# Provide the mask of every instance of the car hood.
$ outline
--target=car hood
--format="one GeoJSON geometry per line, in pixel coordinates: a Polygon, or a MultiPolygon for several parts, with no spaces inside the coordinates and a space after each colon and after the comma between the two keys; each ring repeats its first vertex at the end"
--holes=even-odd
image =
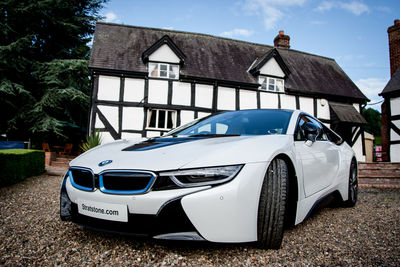
{"type": "Polygon", "coordinates": [[[289,135],[269,135],[267,136],[237,136],[215,137],[203,138],[205,137],[169,137],[150,139],[145,138],[133,140],[120,140],[100,146],[86,152],[70,162],[70,166],[90,168],[96,173],[106,170],[117,169],[130,169],[156,171],[213,166],[240,164],[252,162],[268,161],[272,155],[280,151],[284,151],[290,140],[289,135]],[[112,162],[101,167],[99,163],[110,159],[112,162]]]}

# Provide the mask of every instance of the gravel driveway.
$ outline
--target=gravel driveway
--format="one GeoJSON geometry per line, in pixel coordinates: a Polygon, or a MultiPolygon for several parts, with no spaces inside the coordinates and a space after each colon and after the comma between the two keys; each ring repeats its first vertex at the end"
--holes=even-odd
{"type": "Polygon", "coordinates": [[[143,265],[210,266],[271,265],[275,266],[286,265],[296,266],[311,265],[400,266],[400,190],[380,189],[361,189],[358,203],[355,208],[327,207],[316,212],[303,223],[291,229],[286,230],[281,250],[260,250],[249,244],[217,244],[205,242],[196,243],[186,242],[170,242],[119,236],[85,230],[71,223],[60,222],[58,212],[61,177],[43,175],[28,179],[20,184],[0,189],[0,265],[128,265],[143,265]]]}

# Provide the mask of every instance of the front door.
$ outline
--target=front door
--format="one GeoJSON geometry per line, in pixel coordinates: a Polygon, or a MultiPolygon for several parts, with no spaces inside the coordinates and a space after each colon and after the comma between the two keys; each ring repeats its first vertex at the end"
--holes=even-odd
{"type": "Polygon", "coordinates": [[[305,115],[300,118],[296,131],[295,142],[296,155],[298,160],[298,164],[301,164],[303,173],[304,189],[306,197],[310,196],[317,192],[318,192],[332,184],[333,180],[337,175],[339,163],[339,152],[337,147],[329,141],[320,123],[311,117],[305,115]],[[320,132],[315,141],[316,142],[307,142],[304,134],[301,129],[301,125],[306,122],[311,122],[320,128],[320,132]]]}

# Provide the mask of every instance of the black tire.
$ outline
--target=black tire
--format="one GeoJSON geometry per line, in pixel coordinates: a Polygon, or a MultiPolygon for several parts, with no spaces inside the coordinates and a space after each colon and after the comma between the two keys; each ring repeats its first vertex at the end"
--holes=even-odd
{"type": "Polygon", "coordinates": [[[267,248],[279,249],[282,243],[285,219],[285,215],[287,208],[288,173],[288,168],[286,163],[284,160],[276,158],[270,164],[265,175],[261,191],[258,210],[258,214],[257,229],[258,239],[257,243],[260,248],[269,249],[267,248]]]}
{"type": "Polygon", "coordinates": [[[348,195],[348,200],[344,202],[344,206],[349,207],[353,207],[356,205],[358,193],[358,176],[357,163],[355,159],[353,159],[350,166],[349,175],[348,195]]]}

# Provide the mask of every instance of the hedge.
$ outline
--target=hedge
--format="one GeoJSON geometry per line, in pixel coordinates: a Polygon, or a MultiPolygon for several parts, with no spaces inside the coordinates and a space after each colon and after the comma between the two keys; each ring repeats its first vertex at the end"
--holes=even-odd
{"type": "Polygon", "coordinates": [[[1,172],[0,177],[0,187],[10,185],[22,181],[28,177],[38,175],[45,172],[45,156],[44,151],[40,150],[16,149],[5,149],[0,151],[0,168],[1,172]]]}

